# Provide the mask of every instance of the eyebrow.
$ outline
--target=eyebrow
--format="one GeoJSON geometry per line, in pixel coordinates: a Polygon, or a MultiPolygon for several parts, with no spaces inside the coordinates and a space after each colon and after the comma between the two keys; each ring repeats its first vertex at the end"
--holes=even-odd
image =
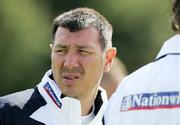
{"type": "Polygon", "coordinates": [[[66,45],[57,44],[56,46],[55,44],[55,48],[68,48],[68,46],[66,45]]]}
{"type": "MultiPolygon", "coordinates": [[[[95,49],[91,46],[83,45],[76,45],[76,48],[81,49],[87,49],[85,48],[90,49],[95,49]]],[[[54,46],[56,47],[54,48],[69,48],[69,45],[65,45],[59,44],[54,46]]]]}
{"type": "Polygon", "coordinates": [[[90,49],[95,49],[91,46],[84,45],[80,46],[76,46],[80,49],[87,49],[85,48],[90,49]]]}

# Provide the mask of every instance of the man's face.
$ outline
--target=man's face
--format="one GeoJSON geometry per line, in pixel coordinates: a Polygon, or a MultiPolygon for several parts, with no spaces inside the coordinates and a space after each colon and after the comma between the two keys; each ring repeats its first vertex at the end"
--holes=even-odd
{"type": "Polygon", "coordinates": [[[52,62],[53,77],[60,88],[61,92],[65,95],[79,99],[87,98],[90,95],[96,92],[99,85],[99,82],[105,69],[106,61],[105,51],[103,53],[99,43],[99,35],[98,31],[94,28],[90,27],[76,32],[69,32],[69,30],[65,28],[59,27],[56,32],[55,37],[54,43],[52,46],[51,44],[52,52],[51,56],[52,62]]]}

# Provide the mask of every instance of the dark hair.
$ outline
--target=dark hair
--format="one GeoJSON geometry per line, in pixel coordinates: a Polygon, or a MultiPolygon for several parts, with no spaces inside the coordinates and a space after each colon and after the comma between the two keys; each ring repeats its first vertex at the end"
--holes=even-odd
{"type": "Polygon", "coordinates": [[[174,0],[173,3],[172,11],[173,11],[172,25],[173,30],[176,31],[180,31],[180,0],[174,0]]]}
{"type": "Polygon", "coordinates": [[[86,8],[77,8],[64,13],[56,17],[53,24],[52,41],[54,41],[55,35],[58,28],[59,27],[61,27],[69,29],[70,32],[75,32],[84,29],[88,27],[92,27],[96,28],[99,32],[100,36],[100,43],[102,50],[106,50],[104,49],[112,46],[112,28],[111,24],[107,21],[108,20],[96,11],[94,9],[86,8]]]}

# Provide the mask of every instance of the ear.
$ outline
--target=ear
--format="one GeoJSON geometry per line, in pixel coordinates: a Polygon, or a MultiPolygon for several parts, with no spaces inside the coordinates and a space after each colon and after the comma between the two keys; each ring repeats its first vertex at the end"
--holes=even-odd
{"type": "Polygon", "coordinates": [[[114,47],[110,48],[110,49],[106,51],[105,59],[105,63],[104,72],[109,72],[109,70],[110,70],[112,65],[113,59],[116,55],[117,51],[115,47],[114,47]]]}

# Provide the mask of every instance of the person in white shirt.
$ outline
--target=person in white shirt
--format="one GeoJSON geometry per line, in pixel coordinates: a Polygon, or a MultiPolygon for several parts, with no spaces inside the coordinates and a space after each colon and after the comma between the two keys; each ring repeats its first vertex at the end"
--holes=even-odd
{"type": "Polygon", "coordinates": [[[180,0],[175,0],[173,4],[173,16],[172,27],[177,34],[165,42],[155,60],[139,69],[125,78],[124,78],[123,82],[119,85],[117,90],[110,100],[107,110],[105,114],[105,124],[108,125],[180,125],[180,33],[180,4],[180,0]]]}
{"type": "Polygon", "coordinates": [[[94,10],[89,8],[77,8],[62,14],[55,18],[53,25],[52,43],[50,44],[51,52],[52,69],[46,72],[40,83],[34,88],[11,94],[0,98],[0,125],[104,125],[103,115],[107,105],[107,96],[105,91],[100,86],[100,81],[104,72],[108,72],[111,67],[112,61],[116,54],[116,48],[112,47],[112,26],[103,16],[94,10]]]}

